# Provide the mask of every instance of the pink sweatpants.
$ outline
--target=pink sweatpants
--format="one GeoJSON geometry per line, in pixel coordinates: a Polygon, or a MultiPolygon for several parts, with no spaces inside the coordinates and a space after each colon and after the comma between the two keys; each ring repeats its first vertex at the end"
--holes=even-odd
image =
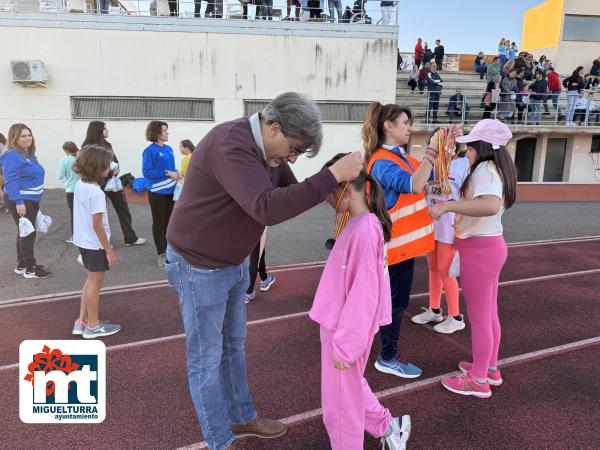
{"type": "Polygon", "coordinates": [[[497,298],[499,274],[507,258],[507,247],[502,235],[489,237],[472,237],[464,239],[457,238],[455,243],[460,255],[460,277],[472,334],[472,348],[473,358],[472,375],[479,378],[485,378],[489,367],[495,367],[497,363],[501,334],[501,329],[498,315],[497,298]]]}
{"type": "Polygon", "coordinates": [[[435,241],[435,247],[433,251],[427,254],[427,258],[429,271],[429,288],[430,296],[429,306],[433,309],[439,309],[441,304],[442,287],[445,293],[448,309],[448,315],[453,316],[459,315],[459,292],[457,279],[449,276],[448,273],[457,248],[454,245],[435,241]]]}
{"type": "Polygon", "coordinates": [[[372,392],[364,376],[365,367],[368,360],[373,338],[369,342],[368,348],[358,361],[345,370],[339,370],[333,367],[332,363],[333,349],[332,342],[334,333],[322,327],[320,329],[321,351],[321,395],[323,415],[323,420],[329,436],[332,450],[363,450],[364,430],[368,432],[375,437],[382,437],[388,429],[391,421],[391,415],[388,409],[384,408],[372,392]]]}

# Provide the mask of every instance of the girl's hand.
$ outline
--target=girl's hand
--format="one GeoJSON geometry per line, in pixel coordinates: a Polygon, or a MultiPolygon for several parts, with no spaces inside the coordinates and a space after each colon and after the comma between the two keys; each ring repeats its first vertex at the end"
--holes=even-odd
{"type": "MultiPolygon", "coordinates": [[[[438,150],[438,135],[439,131],[435,131],[437,132],[431,137],[429,142],[428,147],[429,148],[436,150],[438,150]]],[[[437,158],[437,155],[434,157],[437,158]]]]}
{"type": "Polygon", "coordinates": [[[22,205],[16,205],[16,211],[18,214],[18,215],[22,217],[26,215],[26,208],[24,204],[22,205]]]}
{"type": "Polygon", "coordinates": [[[345,370],[349,368],[351,366],[339,360],[333,354],[332,359],[332,363],[334,367],[335,368],[339,370],[345,370]]]}
{"type": "Polygon", "coordinates": [[[450,127],[450,135],[452,139],[456,139],[455,138],[463,135],[463,131],[461,127],[458,125],[452,125],[454,126],[450,127]]]}
{"type": "Polygon", "coordinates": [[[111,245],[111,249],[108,253],[107,251],[107,256],[108,264],[110,268],[114,267],[117,263],[117,257],[114,251],[112,251],[112,247],[111,245]]]}
{"type": "Polygon", "coordinates": [[[439,219],[441,216],[447,212],[447,207],[446,202],[441,202],[433,205],[429,208],[429,216],[435,220],[439,219]]]}

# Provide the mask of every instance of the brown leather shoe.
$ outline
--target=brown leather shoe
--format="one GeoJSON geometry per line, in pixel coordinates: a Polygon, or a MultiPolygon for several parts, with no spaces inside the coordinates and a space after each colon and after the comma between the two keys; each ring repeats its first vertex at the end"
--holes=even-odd
{"type": "Polygon", "coordinates": [[[253,436],[261,438],[276,438],[282,436],[287,432],[287,426],[280,421],[264,418],[257,417],[252,421],[244,425],[232,425],[231,427],[233,432],[237,438],[249,436],[253,436]]]}

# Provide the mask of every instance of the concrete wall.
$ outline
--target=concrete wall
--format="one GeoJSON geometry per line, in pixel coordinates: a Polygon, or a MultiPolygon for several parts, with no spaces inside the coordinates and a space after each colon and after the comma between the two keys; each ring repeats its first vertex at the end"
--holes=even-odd
{"type": "MultiPolygon", "coordinates": [[[[25,19],[23,14],[11,22],[0,17],[0,42],[11,43],[0,47],[0,130],[5,134],[12,122],[26,122],[33,130],[41,162],[47,169],[47,187],[59,187],[55,171],[62,154],[61,145],[66,140],[82,143],[88,121],[71,120],[70,95],[214,98],[215,122],[169,121],[170,143],[174,148],[181,139],[189,139],[197,143],[215,124],[242,116],[244,99],[271,99],[280,93],[293,90],[305,93],[318,100],[393,102],[395,98],[396,56],[397,43],[395,27],[289,23],[240,23],[245,21],[191,21],[168,19],[113,17],[84,17],[62,16],[25,19]],[[50,77],[46,88],[25,88],[11,83],[9,59],[41,59],[50,77]]],[[[147,121],[108,121],[111,141],[122,165],[122,170],[141,177],[141,153],[145,146],[144,132],[147,121]]],[[[360,124],[325,124],[323,153],[317,159],[302,159],[294,170],[301,179],[315,172],[329,156],[341,151],[349,151],[360,147],[360,124]]]]}

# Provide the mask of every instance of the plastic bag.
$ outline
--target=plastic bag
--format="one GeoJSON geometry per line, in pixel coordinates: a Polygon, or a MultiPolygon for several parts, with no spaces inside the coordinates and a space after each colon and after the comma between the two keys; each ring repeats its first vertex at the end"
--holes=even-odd
{"type": "Polygon", "coordinates": [[[457,251],[454,256],[453,260],[450,266],[448,274],[450,278],[455,278],[460,276],[460,263],[459,254],[457,251]]]}
{"type": "Polygon", "coordinates": [[[36,218],[36,222],[35,229],[40,232],[43,233],[47,233],[49,228],[50,227],[52,223],[52,219],[48,216],[43,214],[38,209],[38,212],[36,218]]]}
{"type": "Polygon", "coordinates": [[[19,236],[21,237],[25,237],[29,235],[35,231],[35,229],[32,224],[30,220],[25,217],[21,217],[19,220],[19,236]]]}
{"type": "MultiPolygon", "coordinates": [[[[117,192],[122,190],[123,188],[121,181],[117,176],[112,176],[114,177],[109,178],[104,188],[104,191],[108,191],[117,192]]],[[[110,169],[114,171],[118,169],[119,165],[115,162],[111,162],[110,169]]]]}
{"type": "Polygon", "coordinates": [[[176,184],[173,195],[173,201],[174,201],[178,200],[183,188],[183,183],[182,181],[178,181],[176,184]]]}

